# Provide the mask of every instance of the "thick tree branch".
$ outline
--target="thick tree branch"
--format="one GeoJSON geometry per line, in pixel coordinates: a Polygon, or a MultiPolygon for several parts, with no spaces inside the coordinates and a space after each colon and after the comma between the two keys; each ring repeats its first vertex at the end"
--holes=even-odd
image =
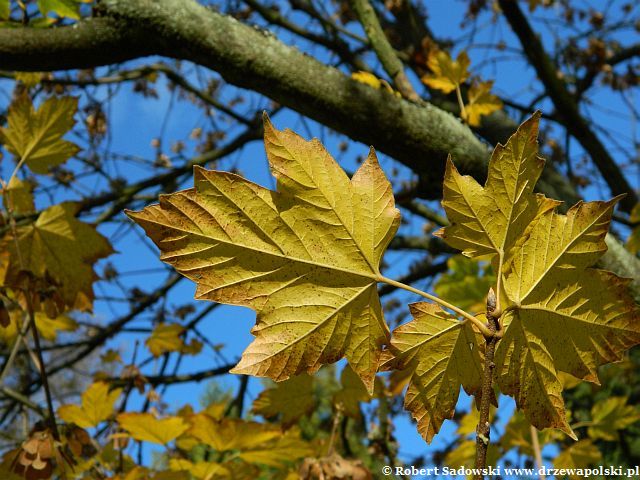
{"type": "Polygon", "coordinates": [[[638,196],[625,177],[618,166],[579,112],[579,108],[573,95],[569,92],[565,83],[558,75],[557,69],[550,57],[546,53],[540,40],[531,27],[516,1],[510,0],[499,0],[499,4],[508,22],[519,39],[527,58],[538,74],[556,108],[557,114],[562,120],[567,129],[590,155],[613,194],[628,194],[620,203],[621,208],[628,212],[638,203],[638,196]]]}
{"type": "MultiPolygon", "coordinates": [[[[442,178],[445,156],[450,152],[461,170],[482,179],[486,174],[487,150],[471,131],[451,115],[430,105],[418,106],[353,80],[336,69],[325,65],[294,48],[285,45],[269,33],[246,25],[204,7],[191,0],[158,0],[151,2],[144,0],[103,0],[101,6],[104,17],[80,22],[76,26],[52,29],[50,37],[30,28],[0,30],[0,64],[6,69],[38,71],[93,67],[99,64],[109,64],[144,55],[155,54],[192,61],[217,71],[229,82],[261,93],[363,143],[376,145],[378,149],[394,157],[431,181],[434,187],[442,178]],[[131,32],[138,32],[134,48],[130,48],[123,39],[131,40],[131,32]],[[58,40],[66,34],[74,40],[60,45],[58,40]],[[99,55],[92,53],[96,43],[101,51],[99,55]]],[[[438,197],[439,188],[427,188],[422,192],[425,197],[438,197]]]]}
{"type": "Polygon", "coordinates": [[[4,70],[31,71],[49,71],[82,68],[88,68],[117,63],[158,53],[158,45],[154,41],[153,34],[147,31],[141,26],[129,29],[122,21],[107,17],[99,17],[86,19],[71,26],[47,29],[37,28],[0,28],[0,64],[4,70]]]}

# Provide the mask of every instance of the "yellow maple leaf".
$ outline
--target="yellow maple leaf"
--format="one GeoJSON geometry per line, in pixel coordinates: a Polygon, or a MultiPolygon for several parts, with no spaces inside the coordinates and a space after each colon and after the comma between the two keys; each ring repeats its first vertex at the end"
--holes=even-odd
{"type": "Polygon", "coordinates": [[[445,93],[450,93],[462,84],[469,76],[469,71],[470,61],[466,52],[462,51],[454,61],[448,53],[444,51],[436,49],[432,49],[429,53],[427,64],[432,73],[421,76],[421,81],[430,87],[441,91],[445,93]]]}
{"type": "Polygon", "coordinates": [[[533,190],[544,166],[544,160],[538,155],[537,134],[540,115],[536,113],[532,118],[523,123],[505,146],[498,145],[494,151],[489,163],[487,180],[483,188],[472,177],[460,175],[451,159],[448,159],[443,186],[443,206],[451,224],[435,233],[453,247],[462,250],[464,255],[471,257],[479,257],[497,254],[502,258],[533,220],[540,210],[549,210],[559,203],[534,195],[533,190]]]}
{"type": "Polygon", "coordinates": [[[24,95],[16,100],[9,109],[6,128],[0,128],[0,140],[10,152],[19,157],[21,161],[26,163],[33,172],[43,174],[47,173],[50,167],[58,165],[64,162],[79,151],[79,147],[73,143],[61,138],[72,128],[75,122],[73,117],[77,109],[78,98],[68,97],[57,98],[53,97],[46,100],[36,111],[28,96],[24,95]]]}
{"type": "Polygon", "coordinates": [[[76,219],[75,216],[78,206],[72,203],[64,203],[49,207],[41,213],[35,223],[18,229],[18,246],[21,254],[18,255],[14,240],[6,236],[3,241],[9,253],[9,262],[4,281],[7,286],[21,285],[21,271],[26,270],[56,288],[67,307],[83,310],[91,310],[94,296],[92,285],[97,278],[93,268],[94,262],[111,254],[113,250],[106,238],[96,232],[95,228],[76,219]]]}
{"type": "MultiPolygon", "coordinates": [[[[65,315],[61,315],[53,319],[50,318],[45,314],[41,312],[35,312],[34,316],[37,329],[43,338],[50,341],[56,341],[58,331],[64,331],[69,332],[77,330],[78,324],[75,320],[65,315]]],[[[23,325],[26,320],[26,313],[19,309],[12,309],[10,312],[10,322],[7,327],[0,329],[0,339],[7,344],[12,343],[17,336],[18,329],[18,325],[23,325]]]]}
{"type": "Polygon", "coordinates": [[[617,361],[625,350],[640,342],[640,326],[637,322],[638,310],[627,290],[628,282],[608,272],[590,268],[606,250],[605,237],[617,198],[607,202],[580,202],[563,215],[556,212],[556,202],[534,194],[533,189],[543,167],[543,160],[537,156],[538,113],[522,125],[504,146],[497,146],[490,161],[487,183],[482,187],[470,177],[460,176],[452,163],[448,163],[445,179],[443,205],[452,224],[439,233],[445,241],[469,256],[486,256],[492,259],[497,278],[503,335],[495,350],[495,377],[501,392],[513,396],[529,422],[539,429],[550,427],[558,428],[574,436],[566,420],[558,371],[563,371],[583,380],[597,382],[597,367],[602,364],[617,361]]]}
{"type": "MultiPolygon", "coordinates": [[[[553,461],[553,466],[558,469],[565,469],[569,470],[584,469],[591,466],[595,466],[601,463],[602,459],[602,455],[597,446],[593,444],[592,440],[588,439],[583,439],[563,449],[557,457],[553,461]]],[[[568,476],[571,480],[584,478],[581,474],[569,474],[568,476]]]]}
{"type": "Polygon", "coordinates": [[[187,345],[181,336],[185,330],[180,324],[170,324],[160,323],[154,329],[150,337],[146,339],[145,343],[153,355],[157,357],[165,353],[179,351],[185,354],[195,355],[201,351],[202,343],[194,339],[187,345]]]}
{"type": "Polygon", "coordinates": [[[373,88],[378,90],[382,89],[399,97],[401,97],[401,94],[390,86],[388,82],[383,79],[377,77],[371,73],[364,71],[360,71],[351,73],[351,78],[361,83],[367,84],[373,88]]]}
{"type": "Polygon", "coordinates": [[[589,438],[615,442],[621,440],[617,432],[626,428],[640,420],[640,413],[635,406],[627,404],[628,397],[613,396],[600,401],[594,404],[591,410],[591,423],[588,429],[589,438]]]}
{"type": "Polygon", "coordinates": [[[231,478],[231,474],[230,470],[221,464],[213,462],[201,461],[197,462],[193,462],[189,460],[180,458],[173,458],[169,460],[169,468],[174,471],[187,471],[197,479],[208,480],[213,480],[221,478],[231,478]]]}
{"type": "Polygon", "coordinates": [[[294,423],[301,417],[312,411],[315,405],[313,376],[302,374],[277,384],[274,387],[263,390],[253,403],[252,412],[261,415],[266,418],[280,417],[280,423],[286,428],[294,423]]]}
{"type": "Polygon", "coordinates": [[[17,177],[11,178],[7,187],[4,191],[3,200],[5,207],[14,213],[23,215],[30,214],[35,212],[35,207],[33,195],[32,193],[33,187],[30,183],[22,180],[17,177]]]}
{"type": "Polygon", "coordinates": [[[486,82],[481,82],[473,83],[469,89],[467,94],[469,103],[465,107],[463,114],[463,118],[470,126],[479,126],[481,116],[490,114],[502,108],[502,101],[496,96],[490,93],[493,85],[491,80],[486,82]]]}
{"type": "Polygon", "coordinates": [[[129,433],[132,438],[141,441],[145,441],[161,445],[165,445],[181,435],[189,429],[189,425],[182,417],[170,417],[159,419],[149,413],[122,413],[117,416],[117,420],[120,426],[129,433]]]}
{"type": "Polygon", "coordinates": [[[83,428],[90,428],[96,426],[103,421],[109,418],[113,413],[115,403],[122,391],[120,388],[110,390],[108,384],[104,382],[96,382],[89,386],[83,393],[81,397],[81,405],[63,405],[58,410],[58,416],[66,422],[73,423],[83,428]]]}
{"type": "Polygon", "coordinates": [[[390,350],[391,354],[381,366],[382,370],[401,370],[410,369],[412,373],[405,397],[404,405],[418,423],[418,431],[428,443],[439,430],[444,420],[453,417],[461,386],[470,394],[479,395],[481,385],[482,369],[475,332],[468,321],[460,321],[453,316],[445,312],[438,306],[424,302],[410,304],[413,320],[397,328],[393,333],[390,350]]]}
{"type": "Polygon", "coordinates": [[[302,372],[313,373],[323,364],[335,362],[344,356],[371,391],[382,345],[389,336],[375,285],[381,278],[379,266],[382,255],[399,226],[400,214],[395,207],[391,186],[372,151],[351,180],[317,140],[306,141],[289,130],[277,131],[265,116],[265,145],[271,168],[277,179],[277,191],[273,192],[233,174],[195,168],[195,188],[160,197],[160,204],[128,214],[143,227],[162,252],[160,258],[197,283],[196,298],[251,307],[259,314],[252,332],[256,337],[232,372],[269,377],[279,382],[302,372]]]}
{"type": "Polygon", "coordinates": [[[341,387],[333,396],[333,403],[341,408],[345,415],[359,419],[362,417],[359,402],[369,402],[372,398],[360,379],[349,366],[345,366],[341,373],[340,381],[341,387]]]}

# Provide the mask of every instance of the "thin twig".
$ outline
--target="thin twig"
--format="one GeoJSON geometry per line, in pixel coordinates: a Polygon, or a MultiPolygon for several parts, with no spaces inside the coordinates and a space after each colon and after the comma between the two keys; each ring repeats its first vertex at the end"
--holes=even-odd
{"type": "Polygon", "coordinates": [[[479,422],[476,429],[476,451],[475,468],[479,471],[474,476],[475,480],[484,480],[484,475],[480,472],[486,468],[487,453],[490,442],[490,412],[491,400],[494,394],[492,384],[495,365],[494,360],[495,348],[499,338],[496,334],[498,327],[498,319],[493,316],[496,308],[496,296],[494,290],[490,289],[487,299],[487,308],[486,312],[487,320],[487,326],[492,336],[486,337],[485,358],[480,403],[480,415],[479,422]]]}
{"type": "Polygon", "coordinates": [[[372,47],[380,61],[384,69],[393,81],[399,92],[406,98],[414,102],[419,102],[420,98],[414,89],[405,73],[403,64],[390,44],[381,26],[375,11],[368,0],[351,0],[351,3],[368,37],[372,47]]]}
{"type": "MultiPolygon", "coordinates": [[[[532,425],[530,425],[530,429],[532,444],[533,449],[537,468],[538,472],[542,472],[542,468],[543,464],[542,458],[541,449],[538,436],[538,430],[532,425]]],[[[545,476],[543,473],[539,473],[539,480],[545,480],[545,476]]]]}

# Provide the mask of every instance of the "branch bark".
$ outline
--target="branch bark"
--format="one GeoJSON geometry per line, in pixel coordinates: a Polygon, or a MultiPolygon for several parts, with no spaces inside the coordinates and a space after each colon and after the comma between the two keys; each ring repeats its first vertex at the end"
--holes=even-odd
{"type": "Polygon", "coordinates": [[[342,72],[284,44],[268,32],[245,25],[232,18],[213,11],[191,0],[102,0],[101,17],[82,21],[73,26],[57,28],[43,32],[32,28],[0,29],[0,64],[6,69],[33,71],[85,68],[114,63],[153,54],[195,62],[218,72],[230,83],[256,91],[311,118],[366,144],[375,144],[379,150],[399,160],[424,178],[423,198],[438,198],[447,153],[451,153],[457,165],[463,172],[482,179],[486,176],[487,149],[466,126],[453,116],[431,105],[419,106],[352,80],[342,72]]]}
{"type": "Polygon", "coordinates": [[[638,203],[638,196],[627,180],[618,166],[579,112],[579,108],[573,95],[569,92],[565,83],[558,75],[557,67],[547,54],[540,40],[531,27],[517,2],[512,0],[499,0],[499,4],[507,20],[518,37],[525,53],[529,61],[536,71],[555,107],[558,115],[569,132],[579,141],[583,148],[587,151],[614,195],[623,194],[627,195],[620,203],[622,209],[628,212],[638,203]]]}

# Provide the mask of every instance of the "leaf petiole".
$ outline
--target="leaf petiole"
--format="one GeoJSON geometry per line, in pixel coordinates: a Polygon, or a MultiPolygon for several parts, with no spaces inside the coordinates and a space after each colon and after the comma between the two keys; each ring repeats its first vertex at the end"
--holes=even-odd
{"type": "Polygon", "coordinates": [[[458,102],[460,109],[460,115],[464,122],[465,123],[467,123],[467,115],[464,103],[461,92],[460,85],[459,83],[456,83],[456,94],[458,102]]]}
{"type": "Polygon", "coordinates": [[[485,337],[490,338],[497,335],[489,329],[484,323],[472,315],[465,311],[436,296],[430,294],[405,284],[383,276],[381,276],[376,279],[380,282],[388,284],[408,291],[428,299],[444,307],[453,311],[473,323],[485,337]]]}

